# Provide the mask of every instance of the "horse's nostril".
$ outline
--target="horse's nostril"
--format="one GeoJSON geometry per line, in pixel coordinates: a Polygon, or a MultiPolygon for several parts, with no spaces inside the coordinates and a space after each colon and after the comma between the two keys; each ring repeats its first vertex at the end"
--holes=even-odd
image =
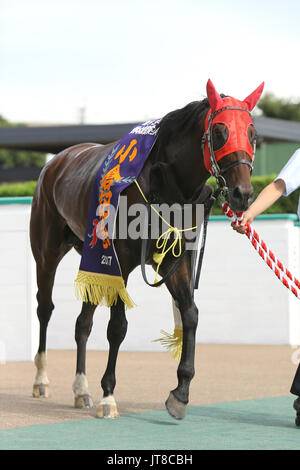
{"type": "Polygon", "coordinates": [[[239,199],[243,197],[242,192],[239,187],[236,187],[233,191],[233,193],[232,194],[235,199],[239,199]]]}
{"type": "Polygon", "coordinates": [[[236,186],[232,192],[232,195],[234,199],[239,200],[251,201],[253,197],[253,190],[244,190],[239,186],[236,186]]]}
{"type": "Polygon", "coordinates": [[[240,186],[236,186],[232,191],[230,200],[231,198],[232,209],[242,211],[247,210],[253,199],[253,192],[254,191],[249,188],[244,188],[240,186]]]}

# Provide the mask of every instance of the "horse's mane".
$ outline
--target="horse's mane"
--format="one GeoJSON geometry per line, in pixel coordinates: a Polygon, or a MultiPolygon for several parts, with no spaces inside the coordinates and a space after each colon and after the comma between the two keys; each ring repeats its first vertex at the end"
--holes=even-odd
{"type": "Polygon", "coordinates": [[[195,101],[188,104],[182,108],[170,112],[161,119],[159,126],[158,140],[161,146],[167,143],[171,137],[174,138],[179,139],[185,136],[193,129],[195,125],[198,121],[202,113],[210,107],[207,97],[201,101],[195,101]]]}
{"type": "MultiPolygon", "coordinates": [[[[170,163],[170,156],[167,155],[166,151],[169,143],[178,143],[180,148],[180,143],[192,132],[199,121],[202,113],[209,109],[209,103],[207,97],[201,101],[195,101],[188,104],[182,108],[172,111],[165,115],[161,120],[159,124],[159,130],[155,146],[155,150],[152,161],[153,163],[156,161],[164,162],[168,161],[170,163]]],[[[174,155],[172,155],[171,160],[173,160],[174,155]]]]}
{"type": "MultiPolygon", "coordinates": [[[[200,118],[205,116],[210,106],[208,99],[204,98],[203,100],[191,102],[182,108],[170,112],[163,117],[159,124],[159,130],[156,145],[157,151],[158,149],[159,160],[164,161],[163,154],[164,154],[164,150],[170,141],[175,142],[181,140],[194,130],[195,125],[199,123],[200,118]]],[[[221,98],[225,98],[228,95],[220,94],[221,98]]]]}
{"type": "Polygon", "coordinates": [[[201,101],[194,101],[181,108],[166,114],[158,124],[159,129],[156,141],[153,149],[151,162],[152,164],[150,178],[151,197],[152,202],[168,201],[170,191],[172,199],[174,195],[171,188],[176,188],[176,201],[181,201],[182,203],[188,199],[187,195],[183,195],[176,177],[176,172],[172,171],[172,166],[177,161],[178,153],[184,144],[187,137],[192,133],[202,117],[201,114],[205,115],[210,106],[207,97],[201,101]],[[170,142],[172,145],[172,152],[168,151],[170,142]],[[176,149],[174,152],[174,145],[176,149]]]}

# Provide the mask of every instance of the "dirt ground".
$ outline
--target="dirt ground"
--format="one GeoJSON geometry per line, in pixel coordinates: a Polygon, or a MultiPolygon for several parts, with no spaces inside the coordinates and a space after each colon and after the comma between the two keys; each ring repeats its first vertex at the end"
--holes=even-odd
{"type": "MultiPolygon", "coordinates": [[[[290,346],[222,345],[202,345],[197,345],[195,366],[196,372],[190,388],[190,405],[197,405],[275,396],[288,395],[297,366],[291,359],[295,350],[290,346]]],[[[35,365],[31,362],[10,362],[0,365],[0,429],[10,428],[75,419],[89,419],[95,417],[95,408],[80,410],[73,407],[72,383],[74,379],[75,371],[76,351],[64,351],[50,350],[47,355],[48,359],[48,373],[51,389],[51,396],[47,399],[37,399],[32,397],[32,386],[35,374],[35,365]]],[[[120,351],[117,367],[117,385],[115,391],[115,396],[120,414],[163,409],[170,390],[176,387],[177,377],[176,373],[178,362],[174,360],[168,352],[130,352],[120,351]]],[[[87,351],[87,376],[90,390],[95,406],[102,397],[100,382],[106,366],[107,351],[87,351]]]]}

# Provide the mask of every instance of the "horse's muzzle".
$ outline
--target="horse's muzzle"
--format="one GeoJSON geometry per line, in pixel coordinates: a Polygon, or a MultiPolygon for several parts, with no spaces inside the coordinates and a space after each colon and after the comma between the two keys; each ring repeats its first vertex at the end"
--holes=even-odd
{"type": "Polygon", "coordinates": [[[229,193],[228,202],[230,207],[235,211],[239,212],[247,210],[250,205],[253,201],[253,190],[252,186],[243,187],[242,185],[238,186],[237,186],[233,189],[229,189],[229,193]]]}

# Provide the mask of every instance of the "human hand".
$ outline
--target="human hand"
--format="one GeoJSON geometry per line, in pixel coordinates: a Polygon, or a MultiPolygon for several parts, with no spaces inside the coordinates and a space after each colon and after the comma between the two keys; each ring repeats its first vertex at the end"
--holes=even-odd
{"type": "Polygon", "coordinates": [[[245,234],[247,230],[247,224],[251,224],[254,218],[254,216],[251,211],[249,209],[243,213],[243,218],[240,224],[237,224],[233,222],[232,221],[231,225],[234,230],[241,234],[245,234]]]}

